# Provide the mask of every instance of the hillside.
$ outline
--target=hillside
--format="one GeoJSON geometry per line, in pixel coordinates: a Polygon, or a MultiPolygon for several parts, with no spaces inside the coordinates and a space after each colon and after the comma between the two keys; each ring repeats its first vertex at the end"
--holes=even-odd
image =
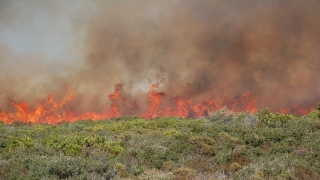
{"type": "Polygon", "coordinates": [[[31,125],[18,123],[7,125],[0,122],[0,179],[258,179],[320,179],[320,111],[315,110],[304,116],[300,116],[271,113],[266,109],[260,110],[256,113],[232,113],[223,108],[207,117],[196,119],[185,119],[176,117],[160,118],[145,120],[138,117],[122,117],[109,120],[95,121],[86,120],[56,125],[44,124],[31,125]]]}

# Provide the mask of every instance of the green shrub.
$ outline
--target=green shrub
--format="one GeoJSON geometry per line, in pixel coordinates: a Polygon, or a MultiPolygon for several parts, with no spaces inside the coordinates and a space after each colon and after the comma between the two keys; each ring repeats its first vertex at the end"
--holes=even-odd
{"type": "Polygon", "coordinates": [[[314,110],[312,111],[306,115],[304,116],[312,119],[319,119],[320,117],[320,110],[314,110]]]}
{"type": "Polygon", "coordinates": [[[313,122],[312,121],[311,126],[312,131],[315,131],[320,130],[320,122],[313,122]]]}
{"type": "Polygon", "coordinates": [[[178,169],[174,170],[173,174],[175,175],[177,179],[191,179],[195,176],[195,172],[191,169],[187,168],[180,167],[182,168],[176,168],[178,169]]]}
{"type": "Polygon", "coordinates": [[[221,151],[216,152],[216,154],[215,158],[218,164],[221,165],[229,163],[232,159],[232,150],[224,149],[219,150],[221,151]]]}
{"type": "Polygon", "coordinates": [[[276,113],[272,113],[267,109],[266,108],[258,111],[258,114],[261,126],[262,125],[266,125],[270,127],[276,127],[283,126],[284,123],[286,123],[295,118],[293,115],[287,114],[276,113]]]}
{"type": "Polygon", "coordinates": [[[319,172],[314,171],[306,168],[304,167],[299,166],[294,168],[294,177],[297,179],[320,179],[320,175],[319,172]]]}
{"type": "Polygon", "coordinates": [[[42,140],[43,144],[56,149],[61,150],[66,154],[69,155],[73,155],[77,154],[81,152],[86,148],[102,148],[109,151],[111,154],[116,155],[124,151],[123,147],[121,147],[121,142],[114,142],[106,139],[105,137],[92,134],[83,134],[79,133],[81,134],[71,134],[59,136],[50,136],[42,140]]]}
{"type": "Polygon", "coordinates": [[[78,121],[74,123],[64,123],[57,125],[42,124],[28,125],[21,123],[15,123],[11,125],[0,124],[0,179],[138,179],[207,179],[219,177],[234,179],[319,179],[320,169],[320,140],[318,109],[302,117],[272,113],[267,110],[262,110],[255,114],[245,113],[230,113],[225,110],[221,110],[208,117],[199,119],[168,118],[157,118],[147,121],[137,117],[122,117],[100,121],[78,121]]]}
{"type": "Polygon", "coordinates": [[[252,134],[247,134],[244,136],[244,140],[245,144],[256,147],[260,146],[263,142],[264,144],[264,141],[265,139],[257,134],[251,133],[252,134]]]}
{"type": "Polygon", "coordinates": [[[163,172],[157,169],[149,169],[145,170],[142,174],[141,173],[138,177],[139,180],[173,180],[178,178],[175,178],[175,174],[174,176],[172,172],[163,172]]]}
{"type": "Polygon", "coordinates": [[[120,141],[121,140],[125,142],[129,141],[132,137],[132,134],[130,133],[125,132],[123,133],[119,136],[117,137],[120,141]]]}
{"type": "Polygon", "coordinates": [[[287,143],[281,142],[283,143],[278,143],[271,148],[269,152],[272,154],[279,153],[291,153],[293,150],[293,148],[289,145],[287,143]]]}
{"type": "Polygon", "coordinates": [[[166,172],[169,171],[173,170],[173,167],[177,164],[173,161],[167,161],[163,163],[161,169],[166,172]]]}
{"type": "Polygon", "coordinates": [[[127,173],[125,165],[124,165],[120,163],[116,163],[115,166],[117,173],[117,175],[121,178],[123,178],[127,177],[127,173]]]}
{"type": "Polygon", "coordinates": [[[199,153],[203,154],[204,155],[209,155],[213,156],[215,155],[214,148],[215,150],[215,145],[216,143],[214,139],[207,137],[191,137],[188,141],[189,143],[193,145],[198,149],[199,153]]]}
{"type": "Polygon", "coordinates": [[[160,149],[153,147],[144,147],[143,150],[144,150],[142,154],[140,155],[142,159],[146,162],[152,167],[159,169],[160,169],[164,162],[168,161],[172,161],[177,162],[179,159],[180,155],[177,153],[176,152],[162,149],[160,149]]]}
{"type": "Polygon", "coordinates": [[[258,134],[263,137],[264,140],[267,141],[279,142],[286,138],[287,136],[287,134],[285,133],[283,128],[271,128],[265,127],[267,128],[263,128],[258,131],[258,134]]]}
{"type": "Polygon", "coordinates": [[[241,165],[240,164],[235,162],[236,163],[232,163],[230,167],[230,170],[233,171],[239,171],[237,170],[241,169],[241,165]]]}
{"type": "Polygon", "coordinates": [[[31,137],[24,135],[22,136],[24,137],[18,138],[10,136],[5,139],[0,139],[0,149],[3,149],[3,151],[12,151],[18,148],[23,147],[29,149],[34,148],[35,145],[33,139],[31,137]]]}
{"type": "Polygon", "coordinates": [[[233,121],[235,117],[234,116],[232,112],[227,112],[229,111],[225,108],[227,107],[223,107],[221,110],[218,110],[211,114],[210,116],[210,120],[214,122],[222,122],[223,124],[227,124],[233,121]]]}
{"type": "Polygon", "coordinates": [[[254,174],[251,176],[250,175],[250,180],[264,180],[265,178],[264,177],[265,175],[260,171],[258,171],[258,172],[254,174]]]}
{"type": "Polygon", "coordinates": [[[178,131],[174,129],[170,129],[172,130],[165,131],[164,134],[165,136],[170,138],[171,137],[176,137],[181,135],[182,134],[178,131]]]}
{"type": "Polygon", "coordinates": [[[174,152],[180,155],[179,157],[183,156],[187,156],[187,155],[195,153],[196,149],[195,148],[192,144],[188,143],[187,144],[187,139],[180,138],[182,139],[175,139],[175,141],[169,141],[164,144],[168,149],[169,151],[174,152]]]}

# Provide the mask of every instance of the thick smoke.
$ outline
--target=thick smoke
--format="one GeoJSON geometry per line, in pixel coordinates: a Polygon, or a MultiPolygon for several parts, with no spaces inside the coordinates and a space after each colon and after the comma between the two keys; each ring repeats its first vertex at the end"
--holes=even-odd
{"type": "MultiPolygon", "coordinates": [[[[320,98],[320,1],[314,0],[305,1],[295,0],[256,0],[231,1],[213,0],[187,1],[183,0],[169,1],[110,1],[96,1],[75,1],[67,5],[71,8],[63,8],[60,3],[49,4],[39,1],[30,1],[29,6],[47,7],[51,16],[56,16],[60,13],[66,13],[71,26],[72,36],[67,60],[47,61],[45,56],[38,52],[17,54],[3,45],[0,50],[0,108],[7,108],[7,100],[26,101],[33,102],[38,98],[42,98],[47,94],[53,94],[56,98],[60,98],[71,90],[75,90],[75,99],[68,107],[77,110],[101,110],[102,105],[109,105],[107,95],[113,92],[114,84],[121,83],[126,96],[137,102],[142,110],[147,106],[148,77],[155,82],[157,73],[164,79],[159,89],[170,96],[182,95],[192,97],[195,102],[223,96],[236,97],[248,91],[257,98],[257,108],[267,107],[274,111],[284,107],[292,107],[295,103],[314,106],[320,98]]],[[[2,28],[24,20],[8,5],[0,8],[2,28]]],[[[6,4],[6,1],[0,1],[1,6],[6,4]]]]}

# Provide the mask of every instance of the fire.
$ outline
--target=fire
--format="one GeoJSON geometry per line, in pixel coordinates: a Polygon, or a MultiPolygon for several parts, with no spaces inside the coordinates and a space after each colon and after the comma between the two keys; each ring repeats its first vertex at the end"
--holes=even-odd
{"type": "Polygon", "coordinates": [[[46,102],[42,104],[40,103],[33,109],[31,109],[29,104],[25,102],[12,102],[12,106],[15,107],[16,111],[15,113],[10,112],[0,111],[0,120],[8,124],[10,124],[15,121],[19,121],[21,122],[34,124],[39,123],[44,123],[55,124],[65,122],[73,122],[77,120],[83,120],[90,119],[95,120],[108,119],[113,117],[117,117],[121,116],[120,110],[120,104],[124,102],[124,99],[121,94],[122,86],[121,84],[116,84],[114,93],[108,95],[108,97],[112,102],[109,110],[105,111],[101,113],[91,112],[85,112],[80,114],[76,114],[76,113],[70,110],[65,110],[64,106],[73,99],[73,91],[68,96],[64,97],[60,103],[55,101],[51,95],[47,96],[46,102]]]}
{"type": "Polygon", "coordinates": [[[280,111],[280,113],[285,114],[289,114],[291,113],[299,115],[303,115],[307,114],[312,111],[316,109],[317,108],[313,107],[304,106],[296,104],[293,108],[282,108],[280,111]]]}
{"type": "Polygon", "coordinates": [[[17,102],[13,101],[12,106],[16,108],[17,112],[15,113],[5,113],[3,110],[0,114],[0,119],[6,123],[11,123],[15,121],[20,121],[22,122],[35,124],[36,123],[45,123],[43,122],[52,123],[62,120],[63,117],[58,113],[58,109],[62,107],[66,104],[73,99],[73,92],[71,92],[68,96],[64,97],[62,101],[59,103],[54,101],[54,100],[51,95],[47,95],[46,102],[42,104],[38,104],[35,109],[31,109],[29,104],[25,102],[17,102]]]}
{"type": "Polygon", "coordinates": [[[290,113],[290,109],[288,108],[282,108],[281,110],[280,108],[280,113],[285,114],[289,114],[290,113]]]}
{"type": "MultiPolygon", "coordinates": [[[[153,83],[149,80],[149,103],[145,111],[141,114],[136,114],[139,107],[136,101],[132,101],[125,97],[122,92],[123,86],[122,84],[116,84],[114,93],[108,95],[108,98],[111,102],[110,107],[102,112],[87,112],[77,113],[64,106],[74,99],[74,95],[73,90],[59,102],[55,101],[51,95],[48,95],[42,103],[38,103],[33,109],[27,102],[18,102],[14,101],[10,104],[15,108],[15,112],[11,112],[0,110],[0,120],[7,124],[10,124],[16,121],[33,124],[42,123],[56,124],[64,122],[73,122],[79,120],[88,120],[86,119],[97,120],[108,119],[122,116],[122,109],[124,109],[132,115],[138,115],[143,118],[148,119],[158,117],[172,117],[197,118],[209,115],[210,113],[225,107],[235,112],[244,111],[253,113],[257,111],[256,104],[256,98],[252,96],[249,92],[245,92],[242,96],[231,98],[223,96],[218,99],[214,99],[198,102],[194,102],[190,96],[185,97],[181,95],[173,97],[166,93],[157,91],[160,85],[160,82],[153,83]]],[[[292,113],[301,115],[306,114],[315,109],[305,106],[296,105],[294,108],[286,108],[280,109],[280,112],[285,114],[292,113]]],[[[189,83],[187,88],[190,88],[189,83]]]]}
{"type": "Polygon", "coordinates": [[[150,83],[149,92],[149,101],[150,101],[148,109],[140,116],[146,119],[157,117],[171,117],[175,116],[187,118],[189,117],[193,117],[197,118],[201,117],[206,116],[210,113],[220,109],[225,106],[236,111],[242,111],[255,112],[257,111],[255,107],[256,103],[256,99],[251,96],[249,92],[244,93],[241,97],[235,98],[221,97],[218,101],[214,99],[193,104],[192,99],[186,98],[182,96],[173,97],[168,102],[163,102],[163,99],[166,93],[161,92],[157,92],[155,89],[159,87],[159,83],[150,83]]]}
{"type": "Polygon", "coordinates": [[[141,116],[142,117],[147,119],[152,118],[157,116],[157,113],[158,111],[163,98],[165,95],[165,93],[161,92],[156,92],[155,89],[159,87],[159,82],[155,83],[151,83],[149,79],[150,86],[149,87],[149,93],[150,103],[147,109],[141,116]]]}

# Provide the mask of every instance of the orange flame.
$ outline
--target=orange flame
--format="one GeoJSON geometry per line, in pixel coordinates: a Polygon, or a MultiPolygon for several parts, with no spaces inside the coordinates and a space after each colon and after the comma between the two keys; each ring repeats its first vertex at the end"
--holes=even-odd
{"type": "MultiPolygon", "coordinates": [[[[7,124],[10,124],[16,121],[33,124],[42,123],[56,124],[64,122],[73,122],[79,120],[84,120],[88,119],[95,120],[109,119],[115,117],[119,117],[122,115],[121,108],[131,111],[131,115],[137,115],[136,110],[139,109],[137,102],[132,102],[125,98],[122,92],[123,84],[116,84],[114,93],[108,95],[111,104],[108,110],[104,110],[102,113],[92,112],[75,113],[74,111],[68,110],[64,107],[66,104],[73,100],[73,90],[65,97],[60,102],[56,102],[51,95],[48,95],[43,103],[38,103],[35,108],[31,108],[29,104],[25,102],[16,102],[14,101],[10,104],[17,110],[14,112],[0,111],[0,120],[7,124]]],[[[157,92],[156,89],[159,88],[160,82],[152,83],[149,79],[149,104],[147,108],[140,116],[146,119],[158,117],[172,117],[174,116],[188,118],[192,117],[197,118],[209,115],[211,113],[224,107],[230,110],[236,111],[244,111],[253,113],[257,111],[256,106],[256,99],[249,92],[245,92],[242,96],[233,98],[226,97],[224,96],[219,99],[213,99],[200,102],[194,103],[191,98],[186,98],[182,96],[171,97],[163,92],[157,92]]],[[[293,108],[286,108],[280,109],[280,112],[286,114],[292,113],[301,115],[306,114],[315,109],[306,106],[297,105],[293,108]]],[[[190,84],[186,87],[190,89],[190,84]]]]}
{"type": "Polygon", "coordinates": [[[155,89],[159,87],[159,83],[150,83],[149,92],[149,99],[150,103],[147,110],[140,116],[146,119],[157,117],[171,117],[175,116],[187,118],[188,117],[194,117],[198,118],[201,117],[206,116],[210,113],[220,109],[225,106],[236,111],[242,111],[255,112],[257,111],[255,107],[256,103],[256,99],[251,96],[249,92],[244,93],[240,98],[236,98],[232,99],[227,97],[222,97],[219,102],[213,99],[208,101],[204,101],[193,105],[191,99],[185,99],[181,96],[174,97],[167,103],[163,104],[163,98],[165,95],[165,93],[155,91],[155,89]]]}
{"type": "Polygon", "coordinates": [[[149,79],[150,84],[149,89],[149,93],[150,103],[147,109],[141,116],[142,117],[146,119],[153,118],[157,116],[157,112],[164,96],[165,96],[165,93],[161,92],[156,92],[154,89],[159,87],[159,83],[151,83],[149,79]]]}
{"type": "Polygon", "coordinates": [[[4,122],[9,124],[15,121],[20,121],[22,122],[35,124],[36,123],[53,123],[58,122],[63,120],[63,116],[62,116],[58,113],[58,109],[62,107],[66,104],[73,99],[73,92],[71,92],[68,96],[64,97],[62,101],[59,103],[54,101],[52,97],[53,96],[48,95],[44,104],[38,104],[34,110],[31,110],[30,105],[25,102],[17,102],[13,101],[12,106],[16,108],[17,112],[15,113],[5,113],[4,111],[0,112],[0,119],[4,122]]]}

